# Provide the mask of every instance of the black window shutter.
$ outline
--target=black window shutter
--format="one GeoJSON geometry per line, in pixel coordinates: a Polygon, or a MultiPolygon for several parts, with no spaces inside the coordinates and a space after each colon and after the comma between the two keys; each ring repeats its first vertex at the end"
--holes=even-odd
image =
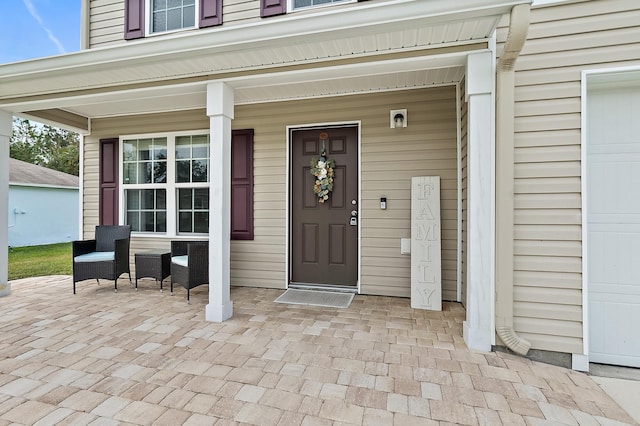
{"type": "Polygon", "coordinates": [[[261,17],[265,17],[272,16],[281,15],[286,13],[286,0],[260,0],[260,7],[261,17]]]}
{"type": "Polygon", "coordinates": [[[100,147],[99,152],[99,225],[118,225],[118,148],[119,142],[118,138],[110,138],[108,139],[101,139],[99,142],[100,147]]]}
{"type": "Polygon", "coordinates": [[[135,39],[144,37],[145,16],[144,11],[144,0],[125,0],[125,8],[124,12],[125,26],[125,31],[124,38],[127,40],[135,39]]]}
{"type": "Polygon", "coordinates": [[[219,25],[223,24],[222,23],[222,0],[200,0],[200,6],[199,27],[202,28],[219,25]]]}
{"type": "Polygon", "coordinates": [[[253,172],[253,139],[254,133],[252,129],[232,131],[231,156],[231,240],[254,240],[253,214],[254,210],[253,199],[253,183],[254,179],[253,172]]]}

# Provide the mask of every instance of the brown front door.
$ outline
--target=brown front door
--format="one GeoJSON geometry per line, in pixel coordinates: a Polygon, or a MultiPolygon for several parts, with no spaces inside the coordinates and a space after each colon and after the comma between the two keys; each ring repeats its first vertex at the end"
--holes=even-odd
{"type": "Polygon", "coordinates": [[[358,228],[359,218],[351,214],[358,211],[358,127],[339,127],[337,128],[317,128],[292,131],[291,140],[291,275],[290,279],[291,283],[336,285],[343,286],[356,286],[358,274],[358,228]],[[333,189],[324,203],[319,202],[319,197],[314,193],[315,178],[311,173],[311,162],[321,156],[324,147],[327,159],[335,162],[333,184],[333,189]]]}

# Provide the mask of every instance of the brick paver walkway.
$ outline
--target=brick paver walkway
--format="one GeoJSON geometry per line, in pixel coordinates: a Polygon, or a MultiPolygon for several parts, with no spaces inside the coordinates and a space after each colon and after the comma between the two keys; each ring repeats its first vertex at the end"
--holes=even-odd
{"type": "Polygon", "coordinates": [[[591,425],[636,424],[632,419],[585,374],[501,353],[477,353],[467,350],[460,335],[464,311],[459,304],[446,303],[442,313],[412,310],[407,299],[357,295],[349,309],[331,309],[277,304],[272,302],[282,291],[265,289],[233,288],[234,318],[221,324],[204,322],[204,309],[208,295],[206,285],[191,292],[192,305],[186,305],[182,287],[172,296],[159,292],[153,281],[141,281],[139,292],[123,281],[116,294],[110,281],[99,286],[89,281],[78,284],[78,295],[72,295],[71,278],[57,276],[12,281],[12,294],[0,301],[0,424],[77,425],[147,424],[170,425],[254,424],[275,425],[431,425],[570,424],[591,425]]]}

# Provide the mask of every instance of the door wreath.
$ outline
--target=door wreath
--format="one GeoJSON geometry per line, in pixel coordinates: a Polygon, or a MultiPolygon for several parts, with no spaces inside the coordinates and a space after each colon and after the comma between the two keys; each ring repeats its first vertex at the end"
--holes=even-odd
{"type": "Polygon", "coordinates": [[[335,162],[327,158],[325,147],[325,140],[329,138],[327,133],[321,133],[320,137],[322,145],[320,156],[311,160],[310,164],[311,168],[310,173],[316,178],[313,189],[314,193],[318,198],[320,203],[324,203],[328,199],[331,192],[333,190],[335,162]]]}

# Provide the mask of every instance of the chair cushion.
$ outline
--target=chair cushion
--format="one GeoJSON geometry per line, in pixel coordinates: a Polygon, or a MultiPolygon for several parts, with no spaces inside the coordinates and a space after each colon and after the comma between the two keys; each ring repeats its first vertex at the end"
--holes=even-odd
{"type": "Polygon", "coordinates": [[[74,257],[74,262],[78,263],[87,262],[114,261],[115,257],[115,253],[112,251],[108,252],[94,252],[74,257]]]}
{"type": "Polygon", "coordinates": [[[180,266],[187,267],[188,267],[188,255],[182,255],[180,256],[173,256],[171,259],[172,263],[174,263],[180,266]]]}

